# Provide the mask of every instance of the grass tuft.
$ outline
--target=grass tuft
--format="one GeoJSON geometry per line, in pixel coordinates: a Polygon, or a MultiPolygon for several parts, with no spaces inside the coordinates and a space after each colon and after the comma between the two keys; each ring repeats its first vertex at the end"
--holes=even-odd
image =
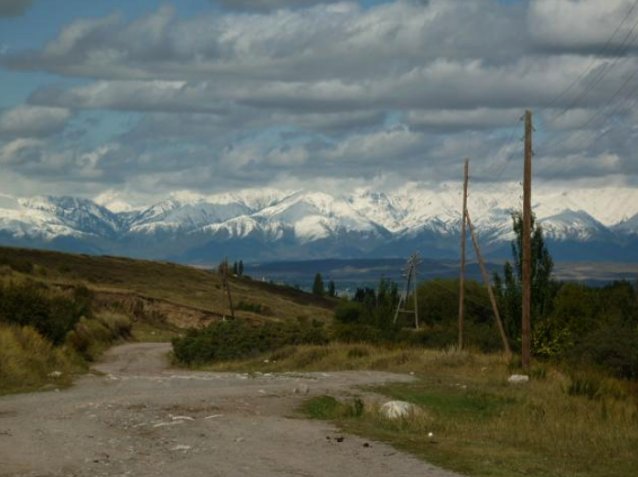
{"type": "Polygon", "coordinates": [[[11,392],[22,392],[36,390],[48,384],[58,387],[69,385],[74,368],[71,358],[61,348],[56,348],[33,328],[0,324],[0,394],[11,392]]]}

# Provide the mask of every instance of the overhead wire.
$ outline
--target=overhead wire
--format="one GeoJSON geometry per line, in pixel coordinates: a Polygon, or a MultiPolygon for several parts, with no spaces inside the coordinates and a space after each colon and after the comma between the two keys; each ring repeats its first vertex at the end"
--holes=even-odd
{"type": "Polygon", "coordinates": [[[572,88],[590,72],[596,62],[596,58],[602,55],[612,43],[616,36],[634,11],[638,6],[638,0],[635,0],[624,16],[622,20],[608,39],[604,45],[595,52],[586,68],[561,92],[554,98],[546,108],[550,109],[562,99],[562,97],[567,95],[572,88]]]}
{"type": "MultiPolygon", "coordinates": [[[[609,53],[615,56],[611,62],[606,64],[600,69],[582,92],[568,105],[545,120],[547,125],[555,124],[556,120],[571,111],[602,82],[609,73],[620,63],[634,58],[630,56],[625,56],[630,47],[638,40],[638,18],[625,35],[618,47],[609,53]]],[[[622,82],[622,83],[606,101],[607,104],[574,130],[581,130],[588,127],[600,118],[614,114],[621,108],[613,103],[638,74],[637,70],[622,82]]],[[[567,142],[581,132],[576,131],[565,137],[554,131],[537,144],[536,150],[540,151],[539,143],[546,151],[559,142],[567,142]]],[[[600,49],[601,54],[608,48],[617,34],[638,6],[638,0],[636,0],[628,10],[620,23],[603,48],[600,49]]],[[[591,59],[590,66],[566,89],[570,89],[586,75],[595,60],[591,59]]],[[[552,103],[553,105],[557,101],[558,97],[552,103]]],[[[565,90],[559,97],[564,95],[565,90]]]]}
{"type": "MultiPolygon", "coordinates": [[[[572,109],[596,87],[600,84],[607,74],[614,69],[621,60],[631,44],[638,38],[638,18],[634,23],[621,42],[617,49],[611,51],[610,54],[614,56],[613,60],[609,63],[604,64],[594,75],[587,87],[566,106],[550,117],[547,121],[552,122],[566,114],[570,110],[572,109]]],[[[590,72],[596,62],[595,57],[601,56],[610,45],[615,37],[631,14],[632,14],[638,5],[638,0],[636,0],[626,14],[623,19],[614,32],[609,38],[606,43],[591,60],[587,68],[561,93],[554,99],[546,109],[550,108],[559,101],[558,100],[564,96],[590,72]]]]}

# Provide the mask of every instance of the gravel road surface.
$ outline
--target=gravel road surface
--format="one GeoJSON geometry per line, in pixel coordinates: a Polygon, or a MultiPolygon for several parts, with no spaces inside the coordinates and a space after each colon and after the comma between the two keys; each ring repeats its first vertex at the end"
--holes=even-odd
{"type": "Polygon", "coordinates": [[[410,376],[373,372],[295,373],[250,376],[245,374],[195,372],[170,369],[166,360],[169,344],[128,344],[111,349],[95,368],[103,375],[87,375],[67,390],[5,396],[0,398],[0,476],[62,477],[115,476],[227,477],[242,476],[339,476],[358,477],[393,476],[458,477],[383,444],[343,434],[328,423],[301,419],[294,416],[294,410],[307,396],[323,393],[347,393],[353,386],[410,380],[410,376]]]}

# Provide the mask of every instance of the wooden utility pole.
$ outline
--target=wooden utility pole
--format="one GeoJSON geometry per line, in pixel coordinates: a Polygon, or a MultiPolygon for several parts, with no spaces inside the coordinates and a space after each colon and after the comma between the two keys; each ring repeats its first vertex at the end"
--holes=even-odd
{"type": "Polygon", "coordinates": [[[463,336],[464,314],[464,298],[465,290],[464,286],[465,272],[466,248],[466,227],[467,205],[469,170],[469,160],[466,158],[464,165],[464,176],[463,199],[462,215],[461,236],[461,262],[460,269],[459,292],[459,307],[458,330],[458,348],[463,349],[463,336]]]}
{"type": "Polygon", "coordinates": [[[531,212],[531,192],[532,170],[532,113],[528,110],[525,114],[524,170],[523,191],[522,262],[522,347],[521,356],[523,369],[528,370],[530,365],[531,357],[531,212]]]}
{"type": "Polygon", "coordinates": [[[222,286],[225,291],[227,295],[228,302],[231,318],[233,319],[235,318],[229,281],[228,277],[229,273],[228,259],[225,259],[219,266],[218,270],[222,281],[222,286]]]}
{"type": "Polygon", "coordinates": [[[511,356],[511,350],[509,344],[500,315],[487,270],[482,257],[479,246],[469,214],[466,210],[466,219],[469,230],[481,271],[484,282],[487,289],[489,298],[493,309],[494,314],[502,341],[504,351],[508,357],[511,356]]]}

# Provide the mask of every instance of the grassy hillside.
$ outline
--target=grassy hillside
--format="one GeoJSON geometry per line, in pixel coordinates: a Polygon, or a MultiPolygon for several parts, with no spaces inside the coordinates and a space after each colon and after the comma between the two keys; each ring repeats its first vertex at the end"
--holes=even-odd
{"type": "MultiPolygon", "coordinates": [[[[26,277],[58,286],[84,285],[95,293],[99,301],[123,303],[135,314],[141,306],[148,313],[162,315],[172,324],[181,327],[199,326],[229,314],[227,303],[218,273],[177,264],[139,260],[117,257],[70,254],[38,250],[0,247],[0,276],[2,280],[18,279],[26,277]]],[[[335,301],[315,296],[297,290],[243,278],[232,278],[230,282],[233,301],[237,309],[236,316],[252,320],[296,320],[300,318],[323,320],[331,318],[335,301]]]]}

